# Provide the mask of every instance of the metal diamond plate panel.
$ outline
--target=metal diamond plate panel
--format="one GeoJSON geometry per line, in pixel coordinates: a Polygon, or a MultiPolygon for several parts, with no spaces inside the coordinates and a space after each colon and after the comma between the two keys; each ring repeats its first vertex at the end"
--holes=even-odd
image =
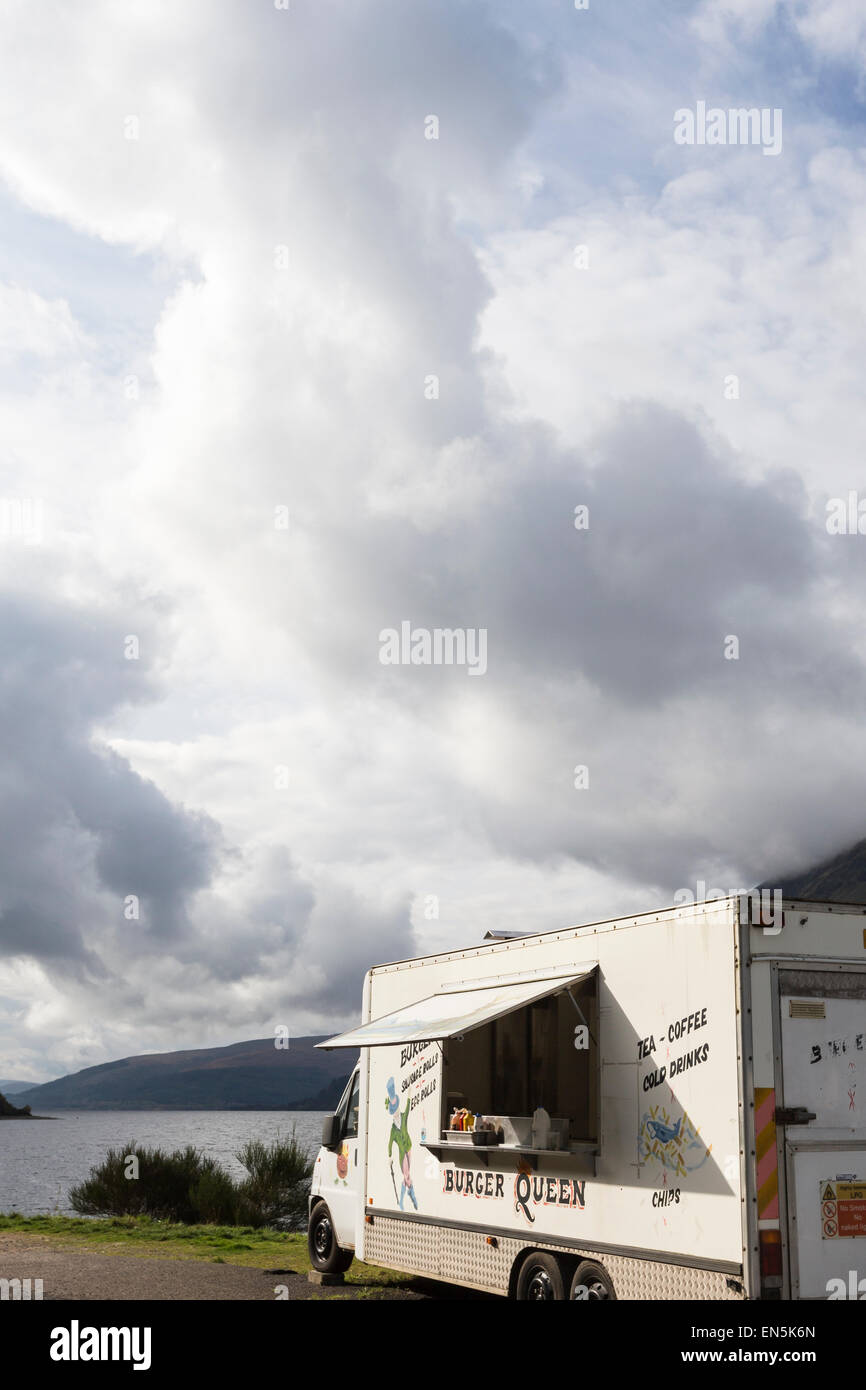
{"type": "Polygon", "coordinates": [[[514,1261],[529,1247],[559,1252],[574,1269],[580,1259],[592,1259],[603,1265],[612,1280],[618,1299],[672,1301],[683,1300],[742,1301],[745,1293],[729,1288],[727,1274],[688,1266],[558,1246],[547,1242],[537,1242],[531,1247],[524,1241],[498,1236],[490,1243],[483,1232],[394,1219],[375,1215],[365,1234],[365,1251],[367,1262],[507,1295],[514,1261]]]}

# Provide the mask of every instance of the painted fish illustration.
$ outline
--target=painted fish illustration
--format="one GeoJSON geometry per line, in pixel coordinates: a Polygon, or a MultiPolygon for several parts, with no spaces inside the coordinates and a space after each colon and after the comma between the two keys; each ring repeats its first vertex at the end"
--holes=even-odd
{"type": "Polygon", "coordinates": [[[663,1144],[667,1144],[674,1141],[678,1138],[682,1121],[680,1117],[674,1126],[669,1126],[658,1120],[651,1120],[647,1121],[647,1126],[653,1138],[658,1140],[663,1144]]]}

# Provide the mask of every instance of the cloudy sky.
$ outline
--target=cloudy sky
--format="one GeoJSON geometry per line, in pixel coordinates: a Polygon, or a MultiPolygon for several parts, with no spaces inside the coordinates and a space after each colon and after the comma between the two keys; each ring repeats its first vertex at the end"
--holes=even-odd
{"type": "Polygon", "coordinates": [[[492,0],[150,0],[8,3],[0,26],[0,359],[0,738],[0,1075],[43,1078],[134,1052],[229,1043],[286,1025],[295,1036],[351,1022],[369,964],[478,940],[487,927],[542,929],[666,904],[699,881],[729,892],[822,857],[864,834],[866,537],[828,530],[828,505],[864,487],[866,15],[860,0],[642,1],[492,0]],[[382,663],[382,631],[485,630],[487,666],[382,663]],[[755,107],[776,122],[777,143],[680,143],[676,112],[755,107]]]}

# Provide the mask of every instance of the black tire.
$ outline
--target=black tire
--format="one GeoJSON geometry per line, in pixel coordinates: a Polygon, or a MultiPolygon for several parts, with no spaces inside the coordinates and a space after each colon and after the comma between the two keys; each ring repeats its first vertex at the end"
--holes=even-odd
{"type": "Polygon", "coordinates": [[[616,1295],[612,1281],[602,1266],[585,1260],[576,1268],[571,1284],[569,1298],[576,1301],[601,1301],[616,1300],[616,1295]]]}
{"type": "Polygon", "coordinates": [[[308,1250],[311,1263],[316,1270],[323,1273],[336,1274],[346,1272],[352,1263],[354,1256],[352,1251],[344,1250],[337,1244],[330,1211],[325,1202],[319,1202],[314,1208],[310,1217],[308,1232],[308,1250]]]}
{"type": "Polygon", "coordinates": [[[531,1251],[525,1258],[519,1270],[516,1289],[516,1299],[522,1301],[566,1301],[565,1282],[560,1264],[555,1256],[542,1251],[531,1251]]]}

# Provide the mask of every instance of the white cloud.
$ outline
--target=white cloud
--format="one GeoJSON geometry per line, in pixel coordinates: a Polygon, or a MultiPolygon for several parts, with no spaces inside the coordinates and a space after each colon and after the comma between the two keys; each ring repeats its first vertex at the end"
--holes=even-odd
{"type": "MultiPolygon", "coordinates": [[[[146,298],[118,289],[120,330],[103,303],[82,327],[73,296],[46,298],[24,282],[0,289],[14,325],[2,342],[39,360],[0,402],[16,487],[46,497],[52,524],[38,556],[0,548],[6,589],[59,607],[36,662],[40,698],[19,697],[18,776],[34,755],[28,715],[56,733],[72,701],[71,739],[45,752],[71,769],[31,797],[39,832],[18,868],[22,901],[44,924],[31,941],[35,975],[8,949],[0,987],[23,1011],[3,1024],[26,1076],[42,1054],[84,1063],[129,1050],[234,1041],[286,1021],[296,1033],[346,1018],[372,961],[471,938],[494,924],[542,926],[658,903],[699,876],[746,883],[857,836],[863,643],[850,635],[862,585],[857,558],[823,531],[823,495],[858,485],[862,328],[857,311],[865,166],[831,120],[786,111],[785,159],[764,160],[756,150],[680,151],[670,138],[677,93],[635,63],[631,35],[601,30],[601,50],[553,47],[492,5],[300,2],[285,12],[206,4],[20,8],[1,62],[2,174],[22,205],[101,246],[136,254],[151,295],[161,266],[165,294],[156,322],[140,322],[146,298]],[[380,666],[378,631],[402,622],[489,628],[489,673],[380,666]],[[113,905],[146,869],[150,901],[139,933],[119,931],[113,905]],[[110,665],[127,634],[141,638],[141,667],[110,665]],[[87,951],[113,984],[97,996],[80,964],[87,951]],[[65,933],[79,951],[74,970],[44,949],[65,933]],[[49,909],[74,864],[78,889],[62,915],[49,909]],[[733,631],[743,642],[740,663],[724,662],[722,640],[733,631]],[[590,504],[590,532],[574,532],[573,507],[590,504]],[[51,655],[62,640],[70,675],[57,678],[51,655]],[[590,766],[590,791],[574,789],[575,764],[590,766]],[[574,268],[574,245],[589,247],[589,269],[574,268]],[[440,119],[439,141],[423,138],[429,113],[440,119]]],[[[684,20],[675,40],[703,49],[684,20]]]]}
{"type": "Polygon", "coordinates": [[[770,21],[778,20],[791,24],[802,39],[813,46],[818,55],[836,60],[862,62],[866,54],[866,15],[859,0],[704,0],[697,10],[693,23],[695,30],[705,41],[718,43],[724,38],[755,39],[770,21]]]}

